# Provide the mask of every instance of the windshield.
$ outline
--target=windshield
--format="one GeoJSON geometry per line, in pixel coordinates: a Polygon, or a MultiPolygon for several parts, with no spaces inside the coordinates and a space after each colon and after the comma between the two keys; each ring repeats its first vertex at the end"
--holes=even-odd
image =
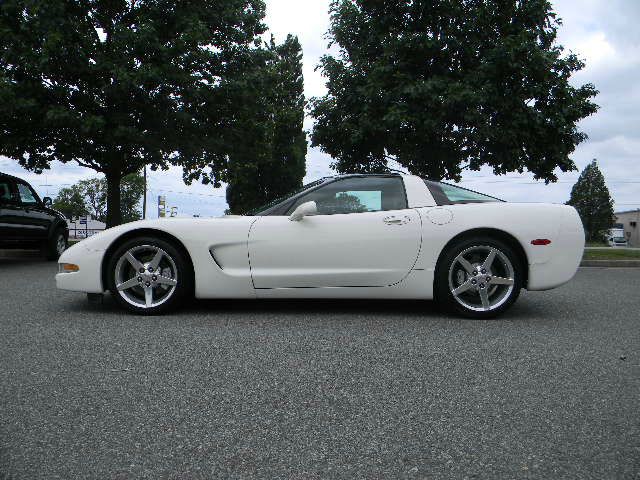
{"type": "Polygon", "coordinates": [[[309,189],[317,186],[323,183],[326,180],[323,178],[302,186],[298,189],[289,193],[288,194],[277,198],[266,204],[252,210],[246,213],[247,216],[258,216],[266,214],[270,210],[278,206],[282,203],[303,192],[309,189]]]}

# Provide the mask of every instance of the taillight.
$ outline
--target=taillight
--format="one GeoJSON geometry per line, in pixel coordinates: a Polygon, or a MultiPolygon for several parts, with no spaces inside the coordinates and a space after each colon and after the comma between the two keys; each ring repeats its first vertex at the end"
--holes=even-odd
{"type": "Polygon", "coordinates": [[[551,240],[547,239],[535,239],[531,241],[532,246],[533,245],[540,246],[545,246],[550,244],[551,242],[551,240]]]}

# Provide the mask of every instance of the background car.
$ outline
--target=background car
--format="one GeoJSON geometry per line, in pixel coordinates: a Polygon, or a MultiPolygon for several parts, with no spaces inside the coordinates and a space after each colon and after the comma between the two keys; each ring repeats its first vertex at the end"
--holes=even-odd
{"type": "Polygon", "coordinates": [[[163,219],[134,222],[107,230],[70,248],[62,255],[56,280],[58,288],[100,294],[109,290],[123,307],[141,314],[163,313],[195,294],[196,298],[356,298],[435,299],[450,311],[474,318],[490,318],[506,310],[517,298],[521,289],[542,290],[553,288],[570,280],[577,270],[584,248],[584,231],[576,210],[566,205],[508,203],[480,193],[410,175],[388,174],[380,175],[345,175],[318,180],[296,193],[245,216],[226,216],[218,218],[163,219]]]}
{"type": "Polygon", "coordinates": [[[41,200],[35,191],[26,181],[0,172],[0,249],[40,249],[48,260],[56,260],[66,250],[69,232],[65,216],[51,208],[51,198],[47,197],[41,200]]]}
{"type": "Polygon", "coordinates": [[[624,228],[612,228],[607,231],[606,238],[607,243],[611,247],[628,247],[628,241],[625,235],[624,228]]]}

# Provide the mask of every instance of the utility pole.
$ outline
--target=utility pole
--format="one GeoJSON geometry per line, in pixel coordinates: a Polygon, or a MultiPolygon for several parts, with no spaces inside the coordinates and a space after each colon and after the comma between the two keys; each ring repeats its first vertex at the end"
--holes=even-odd
{"type": "Polygon", "coordinates": [[[143,206],[142,219],[146,219],[147,199],[147,169],[145,164],[143,171],[144,185],[143,206]]]}

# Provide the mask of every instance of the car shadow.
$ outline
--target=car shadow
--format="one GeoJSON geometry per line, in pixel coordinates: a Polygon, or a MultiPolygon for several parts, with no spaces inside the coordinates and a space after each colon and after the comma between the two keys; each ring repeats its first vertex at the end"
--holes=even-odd
{"type": "Polygon", "coordinates": [[[24,267],[25,265],[36,264],[50,264],[54,270],[57,268],[57,263],[48,261],[43,257],[37,254],[33,256],[22,256],[18,257],[0,256],[0,269],[4,270],[14,268],[24,267]]]}
{"type": "Polygon", "coordinates": [[[77,300],[67,303],[67,311],[86,314],[91,313],[102,315],[115,315],[133,318],[176,319],[183,317],[202,320],[225,318],[273,319],[276,315],[284,318],[313,317],[339,317],[391,319],[469,322],[518,322],[539,319],[542,313],[537,303],[521,299],[504,315],[493,320],[481,321],[469,319],[443,312],[435,301],[421,300],[331,299],[275,299],[263,300],[248,299],[210,300],[193,299],[177,310],[160,316],[144,316],[126,313],[110,294],[105,294],[101,302],[91,304],[85,297],[77,297],[77,300]]]}
{"type": "MultiPolygon", "coordinates": [[[[192,299],[178,309],[162,316],[174,317],[183,315],[228,314],[297,314],[301,313],[310,314],[340,314],[417,315],[443,316],[436,302],[421,300],[367,300],[345,299],[299,299],[293,300],[277,299],[261,300],[251,299],[192,299]]],[[[83,296],[69,303],[69,310],[81,312],[95,311],[105,313],[125,313],[109,292],[98,303],[91,303],[83,296]]]]}
{"type": "Polygon", "coordinates": [[[259,313],[282,314],[295,314],[299,313],[312,314],[365,314],[388,315],[425,315],[438,316],[442,315],[437,304],[433,301],[417,300],[375,300],[353,299],[261,299],[253,299],[247,300],[242,299],[238,300],[195,300],[186,307],[183,311],[195,314],[201,314],[210,312],[227,313],[241,313],[254,314],[259,313]]]}

